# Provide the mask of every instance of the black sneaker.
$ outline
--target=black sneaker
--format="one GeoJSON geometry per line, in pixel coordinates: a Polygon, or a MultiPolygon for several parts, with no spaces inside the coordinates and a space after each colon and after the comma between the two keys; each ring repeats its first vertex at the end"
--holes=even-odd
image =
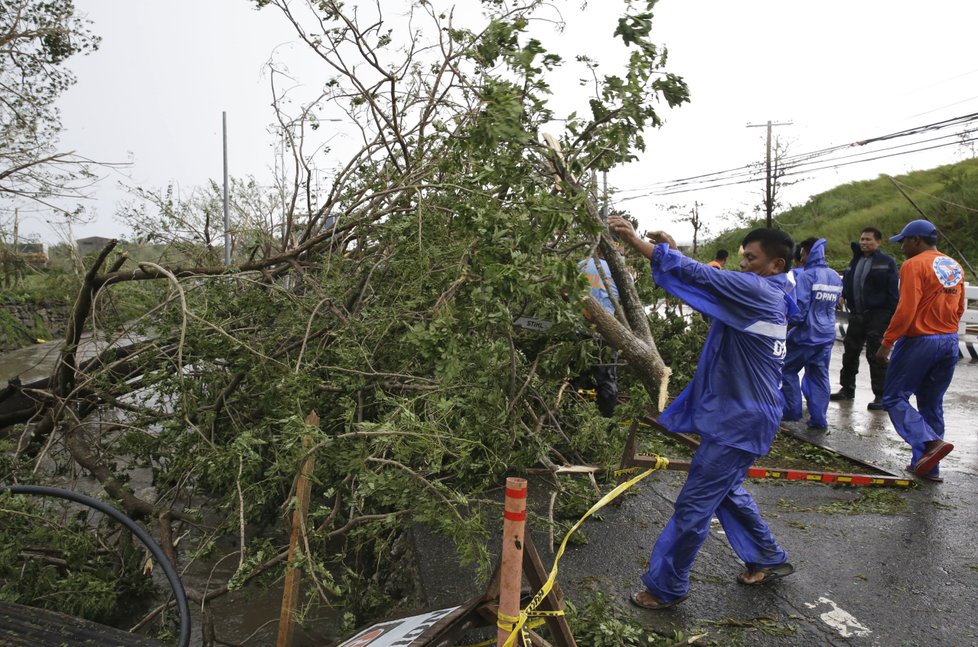
{"type": "Polygon", "coordinates": [[[845,388],[841,388],[840,390],[835,393],[830,394],[830,400],[833,401],[854,400],[854,392],[845,388]]]}
{"type": "Polygon", "coordinates": [[[881,398],[877,397],[867,405],[867,409],[874,411],[884,410],[884,407],[881,398]]]}

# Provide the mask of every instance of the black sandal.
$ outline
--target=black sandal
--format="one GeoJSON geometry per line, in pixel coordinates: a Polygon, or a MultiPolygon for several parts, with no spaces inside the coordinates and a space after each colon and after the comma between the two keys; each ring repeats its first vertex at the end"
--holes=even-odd
{"type": "Polygon", "coordinates": [[[660,601],[653,597],[645,588],[630,595],[630,599],[631,603],[638,607],[649,610],[660,610],[669,608],[675,606],[687,598],[689,596],[686,595],[671,601],[665,602],[660,601]],[[638,597],[643,593],[647,593],[654,602],[650,603],[642,602],[638,597]]]}
{"type": "Polygon", "coordinates": [[[790,563],[786,562],[780,565],[752,570],[746,570],[738,575],[737,580],[741,585],[752,586],[766,584],[794,573],[794,568],[790,563]],[[759,572],[764,576],[759,580],[751,582],[747,581],[746,578],[759,572]]]}

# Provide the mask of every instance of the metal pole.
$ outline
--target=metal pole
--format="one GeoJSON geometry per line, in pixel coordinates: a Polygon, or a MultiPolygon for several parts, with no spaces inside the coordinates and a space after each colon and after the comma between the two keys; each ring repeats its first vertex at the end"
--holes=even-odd
{"type": "Polygon", "coordinates": [[[226,111],[222,111],[223,158],[223,204],[224,226],[224,262],[225,266],[230,266],[231,262],[231,243],[229,223],[229,192],[228,169],[227,125],[226,111]]]}

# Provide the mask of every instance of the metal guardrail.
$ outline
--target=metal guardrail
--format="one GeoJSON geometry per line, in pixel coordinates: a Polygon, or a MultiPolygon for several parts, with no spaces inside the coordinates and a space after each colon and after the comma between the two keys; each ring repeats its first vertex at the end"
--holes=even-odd
{"type": "MultiPolygon", "coordinates": [[[[978,285],[971,285],[966,283],[965,291],[966,299],[966,309],[959,324],[959,359],[967,359],[973,362],[978,362],[978,285]]],[[[836,337],[837,341],[842,341],[845,335],[848,313],[840,311],[837,315],[836,337]]]]}
{"type": "Polygon", "coordinates": [[[978,329],[978,285],[971,285],[966,282],[965,286],[966,304],[966,308],[959,326],[959,334],[963,335],[968,334],[968,329],[978,329]]]}

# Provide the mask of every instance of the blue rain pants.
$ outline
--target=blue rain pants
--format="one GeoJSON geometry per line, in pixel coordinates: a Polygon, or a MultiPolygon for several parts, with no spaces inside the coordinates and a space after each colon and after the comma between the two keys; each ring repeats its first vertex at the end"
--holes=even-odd
{"type": "Polygon", "coordinates": [[[674,513],[655,543],[649,561],[649,569],[641,578],[644,585],[655,598],[667,602],[687,596],[690,587],[689,574],[696,556],[709,533],[710,523],[714,515],[718,518],[733,549],[750,570],[780,565],[788,560],[787,552],[778,545],[752,498],[741,485],[757,455],[712,441],[705,438],[693,456],[688,477],[676,500],[674,513]]]}
{"type": "MultiPolygon", "coordinates": [[[[894,345],[885,380],[882,402],[897,432],[912,448],[912,467],[925,452],[924,446],[928,441],[943,439],[945,431],[943,409],[943,397],[951,382],[959,356],[958,334],[952,333],[915,337],[901,337],[894,345]],[[916,395],[917,409],[911,406],[908,398],[912,395],[916,395]]],[[[936,467],[929,475],[937,476],[940,470],[936,467]]]]}
{"type": "Polygon", "coordinates": [[[792,345],[789,340],[783,371],[782,392],[784,400],[783,420],[800,420],[803,414],[802,407],[802,394],[806,400],[809,414],[808,427],[823,429],[827,428],[826,414],[828,407],[831,387],[829,371],[833,341],[818,345],[792,345]],[[803,368],[804,374],[799,385],[799,373],[803,368]]]}

